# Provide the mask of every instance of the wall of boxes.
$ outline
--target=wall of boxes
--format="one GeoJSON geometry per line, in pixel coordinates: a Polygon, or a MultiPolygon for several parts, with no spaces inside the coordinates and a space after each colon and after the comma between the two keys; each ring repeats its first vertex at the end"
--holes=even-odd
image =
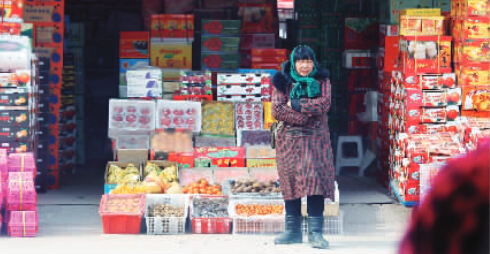
{"type": "Polygon", "coordinates": [[[23,19],[25,23],[29,23],[33,25],[33,30],[32,28],[34,51],[43,65],[40,74],[40,87],[41,91],[39,119],[40,130],[38,137],[44,149],[40,149],[37,158],[39,168],[46,168],[47,184],[49,188],[54,189],[59,188],[59,166],[60,156],[59,152],[60,138],[59,132],[60,126],[60,111],[62,103],[62,98],[61,94],[63,78],[64,9],[64,0],[42,1],[33,0],[24,2],[23,19]]]}

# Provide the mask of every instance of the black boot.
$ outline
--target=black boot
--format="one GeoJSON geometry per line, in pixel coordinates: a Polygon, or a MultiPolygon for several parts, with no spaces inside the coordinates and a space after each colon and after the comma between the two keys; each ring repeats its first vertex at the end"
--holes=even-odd
{"type": "Polygon", "coordinates": [[[302,243],[302,232],[301,228],[302,224],[302,216],[300,215],[298,216],[286,215],[285,220],[285,233],[275,238],[275,244],[289,244],[302,243]]]}
{"type": "Polygon", "coordinates": [[[326,249],[330,248],[329,247],[329,243],[323,237],[323,232],[324,220],[323,216],[321,217],[308,217],[308,240],[313,248],[326,249]]]}

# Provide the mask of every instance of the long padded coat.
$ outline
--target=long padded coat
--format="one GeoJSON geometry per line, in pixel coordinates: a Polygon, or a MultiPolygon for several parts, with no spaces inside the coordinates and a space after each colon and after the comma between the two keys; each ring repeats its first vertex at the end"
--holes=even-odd
{"type": "Polygon", "coordinates": [[[287,106],[291,89],[294,82],[290,74],[291,62],[286,62],[283,66],[283,70],[273,77],[274,92],[272,102],[272,114],[277,120],[284,121],[284,127],[277,133],[276,148],[276,155],[280,186],[283,190],[283,196],[286,201],[312,195],[321,195],[334,201],[334,188],[335,174],[328,122],[328,113],[331,101],[331,95],[328,69],[318,69],[315,79],[321,83],[322,97],[312,98],[291,99],[292,107],[287,106]]]}

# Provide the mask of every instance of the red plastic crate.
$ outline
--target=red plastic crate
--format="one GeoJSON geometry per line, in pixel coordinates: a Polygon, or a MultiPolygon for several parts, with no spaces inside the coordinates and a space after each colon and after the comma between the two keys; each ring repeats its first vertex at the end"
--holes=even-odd
{"type": "MultiPolygon", "coordinates": [[[[5,210],[3,221],[0,221],[4,223],[8,226],[11,216],[12,212],[17,212],[19,211],[15,211],[5,210]]],[[[37,207],[33,210],[24,210],[27,211],[34,211],[36,214],[36,224],[37,222],[36,229],[36,233],[40,232],[39,231],[39,220],[37,207]]]]}
{"type": "Polygon", "coordinates": [[[10,220],[8,226],[8,232],[9,236],[16,237],[32,237],[36,236],[38,222],[36,219],[36,211],[12,211],[10,220]]]}
{"type": "Polygon", "coordinates": [[[8,158],[8,171],[11,172],[30,172],[34,173],[35,176],[36,172],[36,168],[35,161],[33,153],[28,152],[30,153],[20,153],[10,154],[8,158]]]}
{"type": "Polygon", "coordinates": [[[145,208],[146,203],[145,199],[145,195],[103,195],[101,200],[99,214],[101,215],[103,226],[103,232],[106,234],[139,234],[141,230],[141,223],[145,208]],[[112,212],[106,211],[106,205],[109,200],[118,199],[126,199],[129,198],[139,198],[139,208],[137,213],[112,212]]]}
{"type": "Polygon", "coordinates": [[[197,234],[228,234],[232,231],[230,231],[231,227],[231,221],[233,221],[229,218],[193,218],[191,219],[192,225],[192,233],[197,234]]]}

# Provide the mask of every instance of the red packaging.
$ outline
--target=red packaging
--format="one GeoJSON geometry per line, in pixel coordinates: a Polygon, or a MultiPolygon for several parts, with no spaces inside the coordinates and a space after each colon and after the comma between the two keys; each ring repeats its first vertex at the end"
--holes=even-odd
{"type": "Polygon", "coordinates": [[[462,97],[460,88],[457,88],[445,90],[424,90],[407,88],[403,90],[402,100],[405,106],[410,105],[414,106],[433,107],[437,107],[449,105],[461,105],[461,99],[462,97]]]}
{"type": "Polygon", "coordinates": [[[402,112],[402,118],[407,124],[412,125],[423,123],[443,123],[447,121],[452,121],[456,119],[459,115],[459,106],[452,106],[433,108],[424,108],[417,106],[413,106],[409,105],[409,106],[405,108],[402,112]]]}
{"type": "Polygon", "coordinates": [[[252,49],[251,52],[252,57],[256,56],[257,57],[287,57],[287,50],[285,49],[252,49]]]}
{"type": "Polygon", "coordinates": [[[386,72],[390,72],[397,69],[397,65],[399,49],[399,37],[397,36],[389,36],[385,38],[386,42],[385,48],[380,48],[378,52],[377,62],[378,64],[378,69],[383,70],[386,72]]]}
{"type": "Polygon", "coordinates": [[[486,62],[490,61],[490,44],[489,39],[474,39],[460,40],[456,39],[454,47],[454,62],[458,62],[462,63],[469,62],[482,62],[482,61],[486,62]]]}
{"type": "Polygon", "coordinates": [[[380,47],[385,47],[390,42],[385,42],[385,38],[389,36],[392,37],[397,37],[399,34],[399,26],[397,25],[386,25],[382,24],[380,25],[379,26],[379,37],[380,47]]]}
{"type": "Polygon", "coordinates": [[[420,200],[420,181],[409,180],[407,181],[401,181],[400,183],[404,202],[419,202],[420,200]]]}
{"type": "Polygon", "coordinates": [[[490,111],[490,88],[485,88],[463,88],[463,100],[462,111],[488,112],[490,111]]]}
{"type": "Polygon", "coordinates": [[[426,90],[431,89],[456,88],[456,73],[446,73],[444,74],[401,74],[400,76],[402,81],[401,84],[404,88],[409,88],[422,89],[426,90]]]}
{"type": "MultiPolygon", "coordinates": [[[[459,69],[458,82],[459,86],[463,87],[468,86],[466,87],[479,86],[488,86],[490,83],[490,62],[479,62],[477,63],[466,63],[459,65],[459,69]]],[[[456,67],[456,70],[458,74],[458,67],[456,67]]]]}
{"type": "Polygon", "coordinates": [[[24,0],[2,0],[4,1],[0,1],[0,6],[3,10],[0,14],[0,21],[6,23],[22,23],[23,21],[23,12],[24,0]]]}
{"type": "Polygon", "coordinates": [[[413,74],[417,73],[430,73],[434,74],[449,73],[452,71],[451,64],[451,44],[452,38],[448,36],[401,36],[400,43],[400,51],[399,70],[405,73],[413,74]]]}
{"type": "Polygon", "coordinates": [[[19,23],[12,23],[0,22],[0,34],[16,35],[20,35],[21,29],[21,24],[19,23]]]}
{"type": "Polygon", "coordinates": [[[242,34],[269,33],[275,33],[277,28],[278,23],[273,12],[277,10],[272,3],[238,3],[238,16],[242,19],[241,30],[242,34]]]}
{"type": "Polygon", "coordinates": [[[194,15],[190,14],[155,14],[151,16],[150,35],[152,40],[161,40],[174,38],[177,39],[182,39],[193,40],[194,32],[194,15]]]}
{"type": "Polygon", "coordinates": [[[453,25],[453,32],[452,30],[453,37],[461,39],[490,39],[490,18],[483,16],[468,16],[460,20],[454,20],[453,25]]]}
{"type": "Polygon", "coordinates": [[[120,32],[119,49],[119,57],[128,59],[141,58],[149,58],[149,32],[145,31],[138,31],[136,32],[120,32]]]}

